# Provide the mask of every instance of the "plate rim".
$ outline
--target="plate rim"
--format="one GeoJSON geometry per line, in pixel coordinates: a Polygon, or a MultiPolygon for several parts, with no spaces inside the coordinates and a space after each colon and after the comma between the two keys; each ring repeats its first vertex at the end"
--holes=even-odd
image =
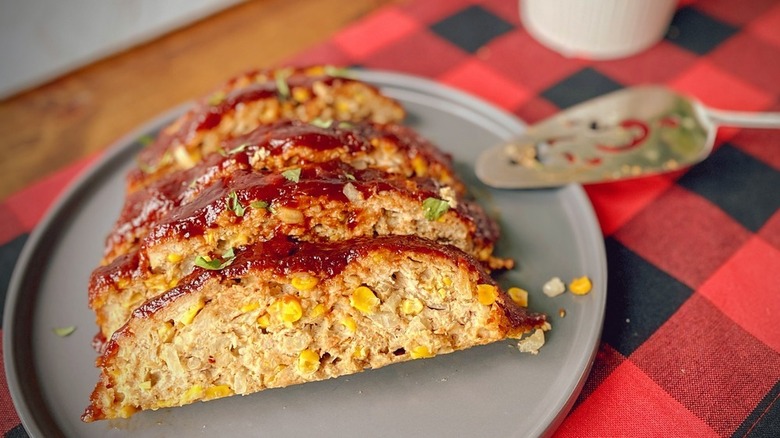
{"type": "MultiPolygon", "coordinates": [[[[32,323],[32,318],[26,322],[19,315],[34,313],[36,293],[25,303],[25,286],[38,283],[39,279],[35,273],[45,268],[33,266],[33,262],[43,256],[46,237],[58,238],[63,234],[57,225],[58,219],[70,216],[73,208],[91,192],[90,182],[116,166],[115,162],[122,162],[135,156],[133,145],[138,138],[180,115],[192,104],[188,101],[158,115],[127,133],[114,142],[72,180],[66,186],[50,205],[27,239],[17,260],[9,282],[3,315],[3,358],[8,389],[15,409],[25,430],[32,436],[62,436],[62,430],[47,410],[35,410],[30,407],[46,403],[37,382],[22,383],[21,375],[36,375],[35,363],[25,364],[23,359],[34,356],[31,348],[22,355],[15,353],[19,344],[24,345],[15,334],[18,326],[32,323]],[[44,424],[38,421],[42,415],[50,421],[44,424]],[[52,423],[58,426],[56,430],[51,430],[52,423]]],[[[607,280],[607,264],[605,243],[592,203],[581,185],[574,183],[555,189],[541,189],[565,191],[579,201],[586,215],[580,219],[588,245],[598,256],[595,261],[598,276],[604,281],[596,311],[597,329],[594,335],[595,341],[588,355],[581,358],[578,375],[572,389],[539,424],[539,428],[529,432],[538,436],[547,436],[558,428],[574,404],[590,372],[600,344],[606,307],[607,280]]],[[[489,114],[491,122],[500,118],[496,124],[505,127],[515,127],[520,133],[526,125],[520,119],[490,102],[427,78],[393,71],[356,69],[351,71],[359,78],[382,88],[387,87],[408,90],[455,102],[483,114],[489,114]]]]}

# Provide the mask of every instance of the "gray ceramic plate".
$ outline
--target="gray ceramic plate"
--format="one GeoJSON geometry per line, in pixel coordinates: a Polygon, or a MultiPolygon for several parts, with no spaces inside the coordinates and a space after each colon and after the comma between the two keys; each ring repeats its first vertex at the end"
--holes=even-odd
{"type": "Polygon", "coordinates": [[[519,260],[519,268],[499,279],[505,286],[518,285],[530,290],[531,308],[549,313],[554,328],[539,355],[520,354],[509,341],[442,356],[387,367],[352,376],[136,415],[128,420],[84,424],[79,419],[98,376],[90,343],[96,329],[93,316],[87,307],[87,279],[102,253],[103,240],[118,214],[123,198],[124,176],[140,146],[136,139],[155,131],[179,112],[175,111],[129,135],[68,190],[29,239],[13,275],[7,298],[3,341],[6,370],[12,397],[26,429],[34,437],[188,436],[458,436],[533,436],[551,433],[570,409],[590,368],[599,341],[606,300],[606,263],[603,242],[592,208],[580,186],[573,185],[558,189],[517,192],[489,190],[475,179],[471,166],[481,150],[524,129],[522,122],[484,102],[426,80],[382,72],[362,72],[361,77],[375,83],[407,106],[409,124],[453,154],[458,168],[485,206],[498,212],[504,233],[498,250],[519,260]],[[553,299],[541,294],[542,284],[555,275],[566,280],[588,274],[595,288],[588,296],[563,295],[553,299]],[[58,337],[52,329],[76,325],[77,330],[69,337],[58,337]],[[566,309],[566,318],[559,318],[558,309],[566,309]]]}

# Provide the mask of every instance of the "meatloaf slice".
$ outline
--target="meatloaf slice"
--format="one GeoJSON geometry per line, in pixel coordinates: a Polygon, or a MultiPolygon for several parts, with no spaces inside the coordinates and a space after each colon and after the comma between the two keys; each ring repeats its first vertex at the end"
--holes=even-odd
{"type": "Polygon", "coordinates": [[[199,264],[215,263],[236,248],[279,235],[293,236],[306,241],[337,241],[366,236],[415,235],[460,248],[486,264],[491,264],[493,247],[498,237],[498,228],[477,204],[456,197],[447,188],[430,179],[400,179],[375,169],[358,170],[338,160],[275,173],[238,169],[217,181],[189,203],[175,208],[163,219],[150,227],[138,249],[116,259],[110,264],[96,269],[91,278],[89,299],[90,307],[95,310],[102,336],[107,337],[123,324],[136,306],[176,285],[199,264]]]}
{"type": "Polygon", "coordinates": [[[101,375],[82,420],[89,421],[129,416],[138,411],[184,405],[190,403],[341,376],[404,361],[435,356],[510,337],[515,338],[531,330],[549,327],[543,315],[531,313],[510,301],[478,262],[458,249],[413,236],[368,238],[331,243],[296,242],[284,236],[238,249],[226,266],[211,270],[197,268],[180,285],[136,308],[126,325],[113,334],[98,362],[101,375]]]}
{"type": "Polygon", "coordinates": [[[453,171],[450,157],[440,151],[431,143],[408,128],[395,124],[380,125],[369,123],[344,124],[328,122],[327,126],[295,121],[284,121],[259,127],[248,134],[223,143],[218,152],[208,156],[192,168],[168,173],[147,186],[128,195],[114,228],[107,238],[103,264],[108,264],[115,258],[134,249],[151,227],[167,215],[172,209],[192,201],[201,192],[215,182],[236,170],[249,169],[272,171],[310,163],[320,163],[332,160],[340,160],[359,169],[374,168],[405,177],[428,177],[450,187],[458,194],[465,194],[465,187],[453,171]]]}
{"type": "Polygon", "coordinates": [[[337,70],[320,67],[305,68],[287,68],[252,72],[233,79],[211,94],[198,100],[191,109],[164,129],[153,142],[141,151],[137,158],[139,167],[128,174],[128,191],[132,192],[172,170],[191,168],[204,157],[217,150],[222,141],[247,133],[261,125],[288,119],[307,121],[319,120],[354,121],[368,120],[380,123],[399,122],[404,118],[404,110],[397,102],[385,96],[375,87],[367,83],[339,75],[337,70]]]}

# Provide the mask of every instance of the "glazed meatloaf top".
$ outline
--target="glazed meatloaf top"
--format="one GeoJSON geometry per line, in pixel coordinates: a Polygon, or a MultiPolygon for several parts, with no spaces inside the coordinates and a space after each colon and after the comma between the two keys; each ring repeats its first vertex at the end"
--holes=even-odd
{"type": "Polygon", "coordinates": [[[222,142],[247,133],[260,126],[283,120],[301,120],[307,122],[317,120],[329,120],[355,122],[367,120],[379,123],[401,122],[405,114],[403,108],[395,101],[381,94],[374,86],[342,75],[340,70],[321,67],[258,70],[239,76],[227,82],[219,89],[197,101],[190,110],[162,130],[155,140],[140,152],[137,158],[138,168],[131,171],[128,177],[128,190],[132,192],[169,172],[192,167],[204,157],[217,150],[222,142]]]}
{"type": "Polygon", "coordinates": [[[173,209],[192,200],[203,190],[218,180],[237,170],[252,169],[274,171],[304,164],[339,160],[361,169],[369,167],[406,177],[429,177],[452,188],[459,196],[465,193],[465,187],[453,171],[450,157],[440,151],[427,140],[408,128],[396,124],[380,125],[371,123],[341,124],[327,122],[329,126],[320,126],[298,121],[284,121],[260,127],[246,135],[226,142],[219,149],[191,168],[165,174],[145,187],[129,194],[113,230],[107,238],[104,263],[108,263],[134,246],[148,229],[173,209]]]}

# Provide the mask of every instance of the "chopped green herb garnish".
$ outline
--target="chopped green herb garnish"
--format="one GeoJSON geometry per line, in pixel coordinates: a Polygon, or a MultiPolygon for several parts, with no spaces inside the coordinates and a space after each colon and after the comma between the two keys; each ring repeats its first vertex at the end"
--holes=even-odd
{"type": "Polygon", "coordinates": [[[245,212],[245,207],[241,204],[235,191],[231,191],[228,196],[225,200],[227,205],[227,208],[235,213],[237,217],[242,217],[245,212]]]}
{"type": "Polygon", "coordinates": [[[166,151],[159,160],[155,163],[150,164],[148,161],[143,161],[139,159],[136,159],[137,166],[143,173],[150,174],[155,172],[161,168],[168,165],[172,164],[174,161],[174,157],[171,151],[166,151]]]}
{"type": "Polygon", "coordinates": [[[140,137],[136,140],[142,145],[147,146],[154,142],[154,137],[148,134],[140,137]]]}
{"type": "Polygon", "coordinates": [[[62,337],[66,337],[70,335],[75,332],[76,328],[76,326],[67,326],[69,327],[54,328],[53,331],[56,335],[62,337]]]}
{"type": "Polygon", "coordinates": [[[298,183],[297,182],[299,181],[301,173],[301,169],[299,168],[295,168],[293,169],[289,169],[282,172],[283,176],[290,181],[298,183]]]}
{"type": "Polygon", "coordinates": [[[310,124],[324,129],[328,128],[333,124],[333,120],[332,119],[328,120],[317,118],[316,118],[312,120],[311,119],[310,124]]]}
{"type": "Polygon", "coordinates": [[[157,168],[161,167],[162,166],[168,165],[174,162],[174,158],[173,153],[169,150],[164,153],[159,162],[157,166],[157,168]]]}
{"type": "Polygon", "coordinates": [[[345,176],[348,180],[355,181],[356,179],[354,175],[350,173],[345,173],[345,176]]]}
{"type": "Polygon", "coordinates": [[[142,161],[138,160],[137,163],[138,168],[145,174],[149,174],[153,173],[156,169],[156,167],[149,165],[146,163],[142,161]]]}
{"type": "Polygon", "coordinates": [[[275,80],[278,94],[281,99],[287,99],[291,96],[289,85],[287,84],[286,77],[287,75],[283,74],[280,72],[276,72],[275,76],[275,80]]]}
{"type": "Polygon", "coordinates": [[[195,265],[205,269],[212,270],[216,270],[221,269],[222,262],[218,259],[214,259],[208,260],[202,256],[197,256],[194,262],[195,265]]]}
{"type": "Polygon", "coordinates": [[[264,209],[268,208],[269,204],[265,201],[260,200],[258,201],[254,201],[249,204],[253,208],[260,209],[264,209]]]}
{"type": "Polygon", "coordinates": [[[225,252],[222,257],[222,260],[218,259],[213,259],[207,258],[203,256],[197,256],[194,262],[195,265],[208,270],[220,270],[226,267],[232,263],[235,257],[235,254],[233,248],[231,248],[225,252]]]}
{"type": "Polygon", "coordinates": [[[229,150],[225,150],[224,148],[220,147],[218,147],[217,151],[221,156],[226,157],[242,152],[249,146],[250,146],[249,143],[244,143],[234,148],[229,150]]]}
{"type": "Polygon", "coordinates": [[[209,97],[207,102],[209,105],[214,106],[218,105],[223,102],[226,98],[226,94],[220,91],[213,94],[209,97]]]}
{"type": "Polygon", "coordinates": [[[450,207],[448,202],[437,198],[429,197],[422,202],[423,210],[426,218],[431,221],[439,219],[442,215],[448,211],[450,207]]]}
{"type": "Polygon", "coordinates": [[[342,67],[337,67],[328,65],[324,67],[324,71],[327,75],[335,77],[346,77],[348,78],[353,76],[349,69],[342,67]]]}
{"type": "Polygon", "coordinates": [[[244,151],[248,147],[251,145],[248,143],[244,143],[228,151],[227,154],[230,155],[236,154],[244,151]]]}
{"type": "Polygon", "coordinates": [[[341,129],[349,129],[354,127],[354,124],[344,121],[342,121],[338,123],[337,127],[341,129]]]}

